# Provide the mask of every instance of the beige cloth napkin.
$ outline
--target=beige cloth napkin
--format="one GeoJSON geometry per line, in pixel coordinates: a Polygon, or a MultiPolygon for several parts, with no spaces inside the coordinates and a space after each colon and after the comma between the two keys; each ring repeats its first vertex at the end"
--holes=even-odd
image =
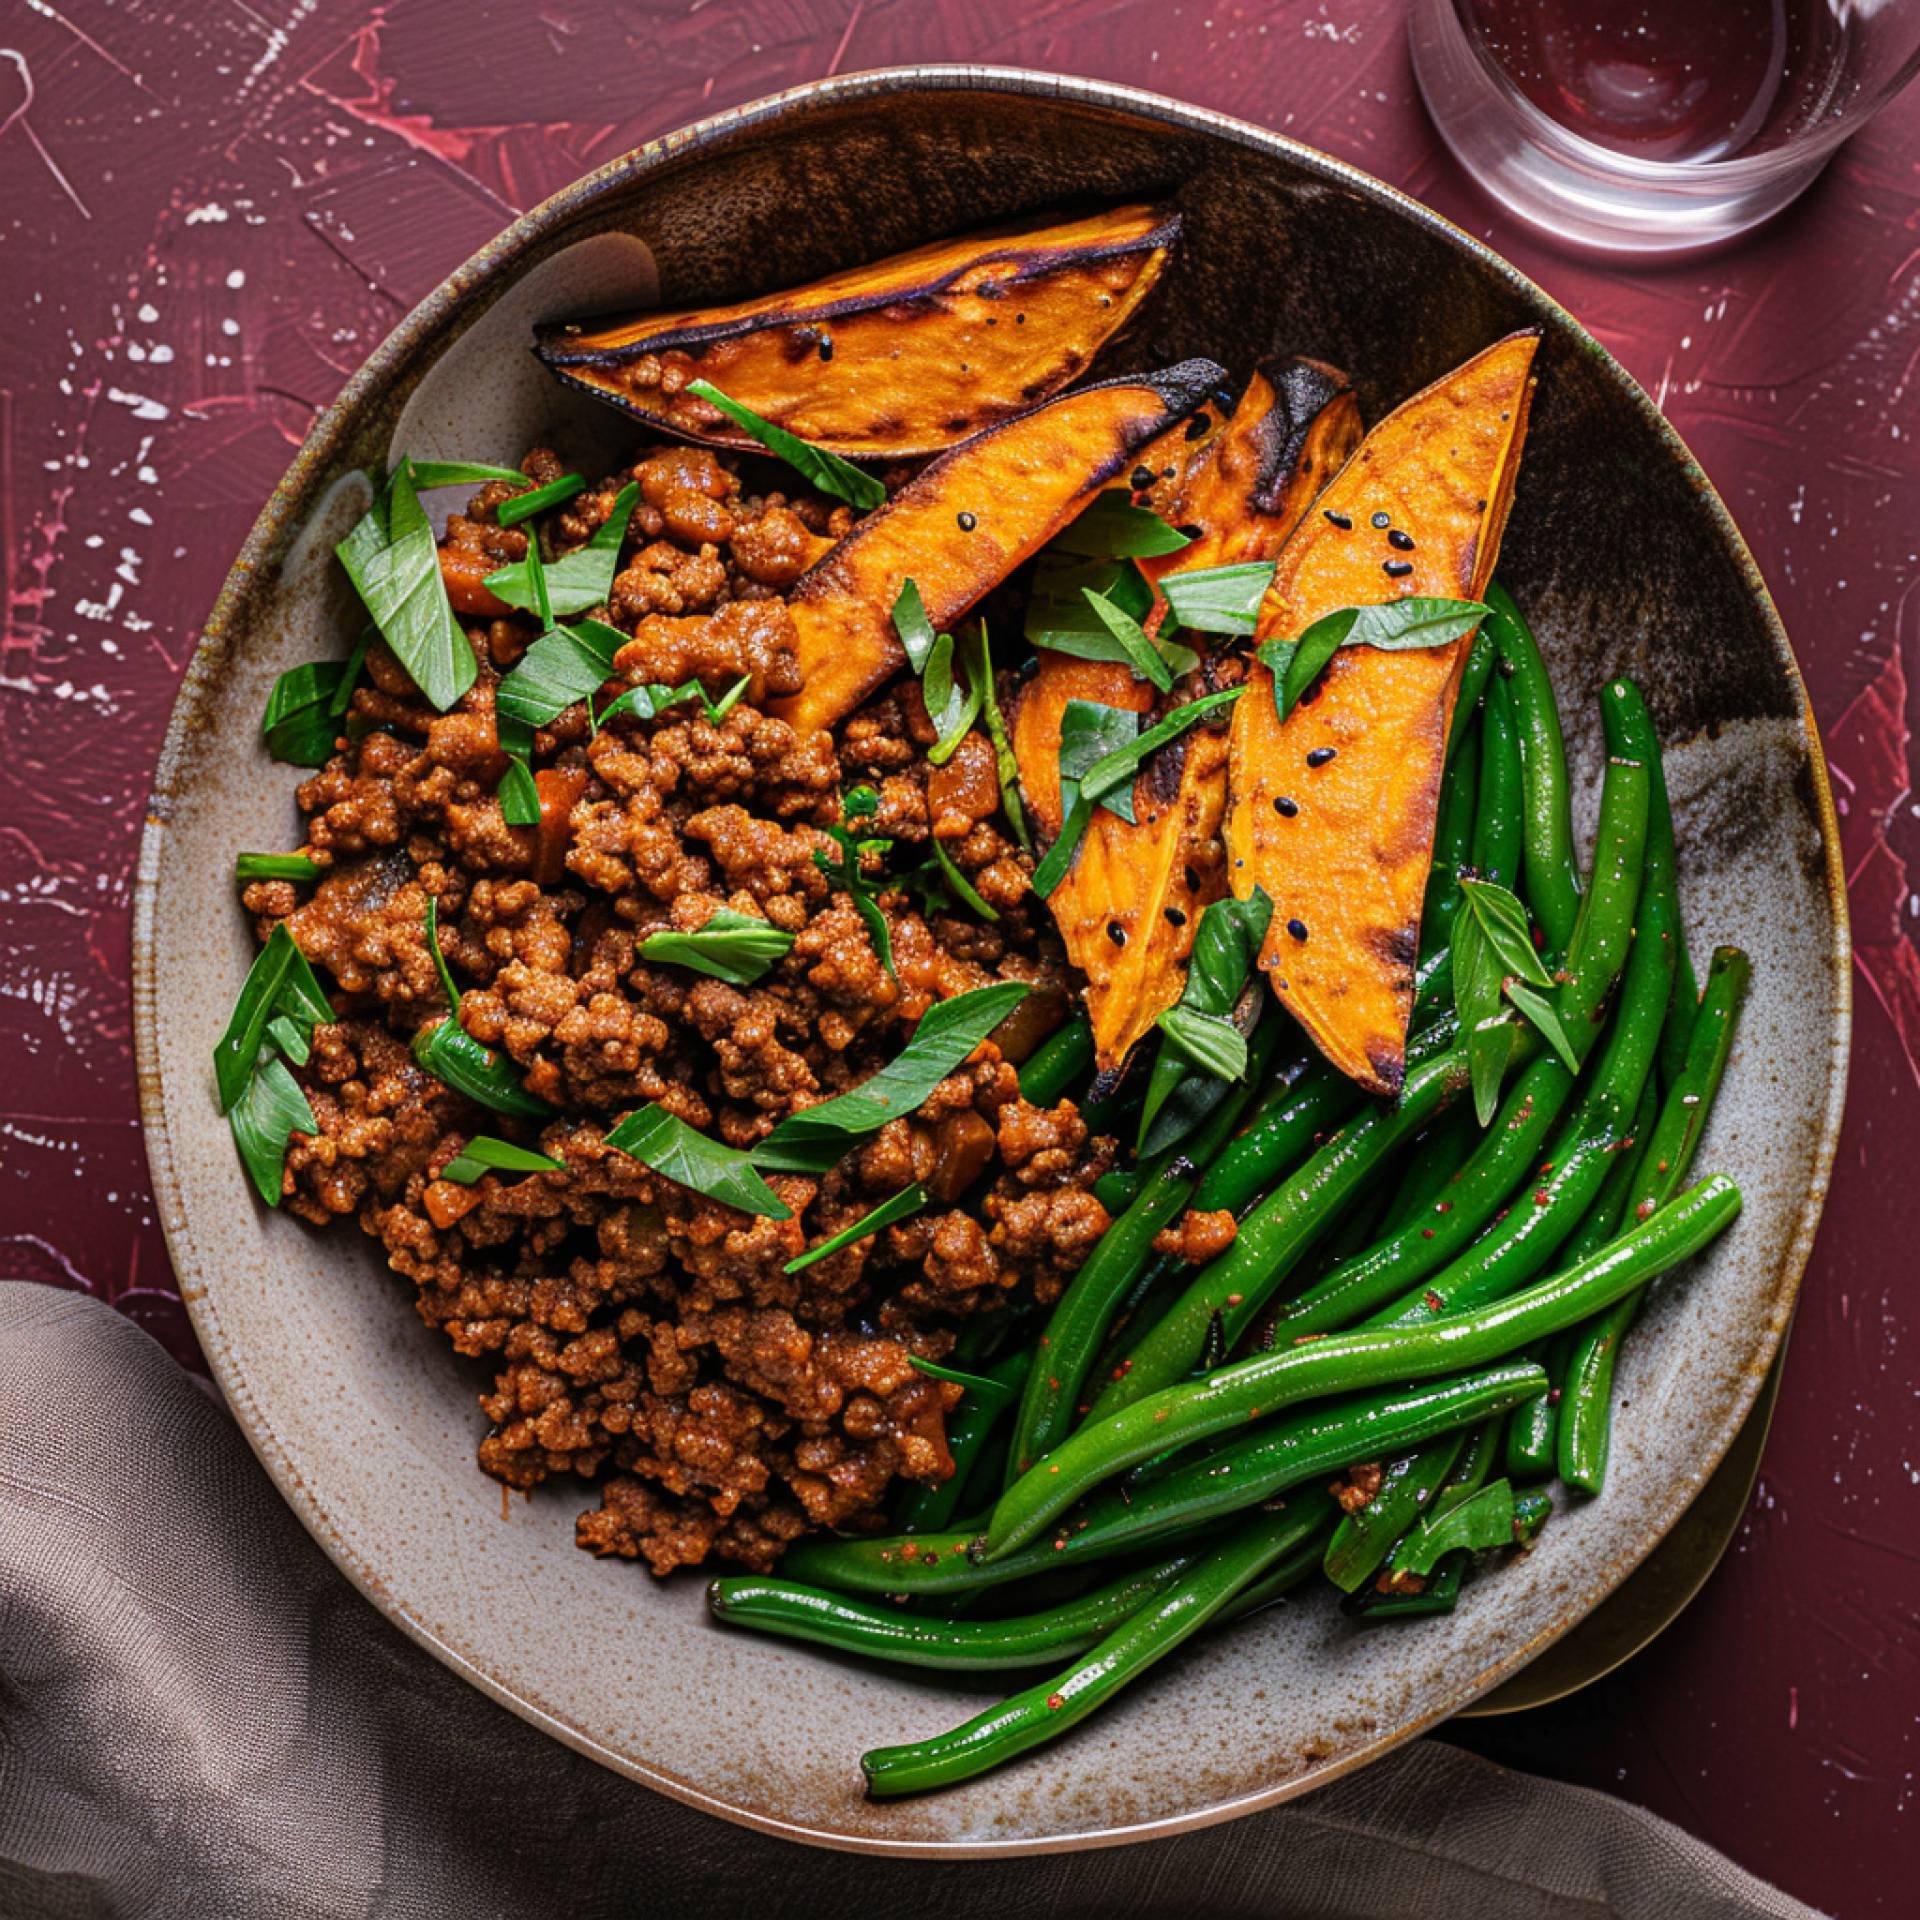
{"type": "Polygon", "coordinates": [[[1493,1920],[1614,1914],[1652,1920],[1809,1913],[1658,1817],[1604,1796],[1507,1772],[1439,1743],[1417,1743],[1304,1801],[1165,1842],[1037,1859],[938,1865],[831,1855],[739,1830],[619,1779],[541,1735],[460,1682],[385,1622],[328,1563],[282,1503],[224,1410],[130,1322],[84,1296],[0,1283],[0,1913],[12,1920],[317,1920],[749,1915],[755,1920],[873,1912],[1027,1920],[1073,1915],[1454,1916],[1493,1920]]]}

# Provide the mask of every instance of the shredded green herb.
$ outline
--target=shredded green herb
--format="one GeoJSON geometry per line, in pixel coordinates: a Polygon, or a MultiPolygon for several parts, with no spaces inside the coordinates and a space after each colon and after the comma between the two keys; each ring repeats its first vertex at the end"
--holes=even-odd
{"type": "Polygon", "coordinates": [[[495,511],[496,523],[502,527],[512,527],[556,505],[562,504],[584,491],[587,483],[584,476],[578,473],[569,473],[499,504],[495,511]]]}
{"type": "Polygon", "coordinates": [[[684,391],[713,405],[771,452],[792,467],[820,491],[843,500],[865,512],[885,504],[887,492],[882,482],[835,454],[815,446],[771,422],[701,378],[689,382],[684,391]]]}
{"type": "Polygon", "coordinates": [[[792,1209],[774,1193],[755,1169],[749,1156],[705,1135],[656,1103],[626,1115],[605,1137],[605,1144],[633,1157],[653,1171],[693,1191],[747,1213],[777,1220],[792,1218],[792,1209]]]}
{"type": "Polygon", "coordinates": [[[877,1206],[860,1219],[787,1263],[783,1270],[787,1274],[796,1273],[858,1241],[870,1237],[885,1228],[922,1210],[928,1201],[924,1188],[917,1181],[877,1206]]]}
{"type": "Polygon", "coordinates": [[[440,1178],[458,1185],[472,1186],[488,1171],[516,1172],[566,1171],[564,1163],[546,1155],[491,1136],[475,1135],[469,1139],[460,1153],[441,1170],[440,1178]]]}
{"type": "Polygon", "coordinates": [[[1271,670],[1276,711],[1283,721],[1306,689],[1341,648],[1366,645],[1384,651],[1415,650],[1447,644],[1469,635],[1488,610],[1482,603],[1438,598],[1411,597],[1400,600],[1334,610],[1311,624],[1296,640],[1270,639],[1257,649],[1257,658],[1271,670]]]}
{"type": "Polygon", "coordinates": [[[721,907],[696,931],[657,931],[641,943],[640,957],[658,964],[677,964],[741,987],[758,981],[791,949],[795,935],[760,919],[721,907]]]}

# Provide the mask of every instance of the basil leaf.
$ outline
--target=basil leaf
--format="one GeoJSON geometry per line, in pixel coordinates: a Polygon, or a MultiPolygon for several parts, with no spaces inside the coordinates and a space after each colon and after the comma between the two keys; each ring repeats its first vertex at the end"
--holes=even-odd
{"type": "Polygon", "coordinates": [[[1034,565],[1024,627],[1024,636],[1031,645],[1086,658],[1087,646],[1100,650],[1095,657],[1110,657],[1111,636],[1084,596],[1090,588],[1139,623],[1148,618],[1154,603],[1154,590],[1133,560],[1084,560],[1043,553],[1034,565]]]}
{"type": "Polygon", "coordinates": [[[417,1031],[411,1044],[412,1055],[421,1069],[475,1102],[500,1112],[544,1119],[554,1111],[548,1103],[529,1093],[508,1061],[465,1032],[457,1018],[462,997],[442,952],[437,932],[437,899],[430,894],[427,899],[425,929],[429,952],[449,1003],[449,1016],[435,1026],[417,1031]]]}
{"type": "Polygon", "coordinates": [[[319,869],[310,856],[303,854],[280,855],[253,853],[240,853],[235,860],[235,880],[241,884],[267,880],[288,880],[297,883],[311,883],[319,878],[319,869]]]}
{"type": "Polygon", "coordinates": [[[1065,811],[1060,831],[1046,854],[1036,867],[1031,882],[1033,892],[1040,898],[1048,898],[1071,867],[1073,856],[1091,818],[1093,805],[1081,792],[1065,811]]]}
{"type": "Polygon", "coordinates": [[[1082,792],[1096,801],[1121,784],[1130,782],[1146,759],[1159,748],[1182,734],[1211,712],[1238,699],[1244,687],[1234,687],[1205,695],[1177,708],[1129,744],[1109,754],[1082,775],[1082,792]]]}
{"type": "Polygon", "coordinates": [[[808,1171],[832,1164],[855,1139],[876,1132],[890,1120],[915,1111],[949,1073],[955,1070],[1031,990],[1025,982],[1005,982],[960,994],[929,1009],[903,1050],[859,1087],[792,1114],[781,1121],[752,1157],[762,1167],[808,1171]]]}
{"type": "Polygon", "coordinates": [[[365,625],[361,630],[327,705],[327,712],[336,722],[344,717],[351,702],[352,695],[363,672],[365,658],[369,645],[377,630],[373,625],[365,625]]]}
{"type": "Polygon", "coordinates": [[[537,784],[526,761],[516,756],[511,758],[497,788],[497,796],[503,820],[509,825],[519,827],[537,827],[541,820],[541,808],[537,784]]]}
{"type": "Polygon", "coordinates": [[[1295,640],[1272,639],[1256,650],[1259,658],[1273,674],[1276,711],[1283,721],[1306,689],[1342,647],[1363,645],[1386,651],[1423,649],[1450,643],[1470,634],[1488,610],[1481,602],[1415,596],[1396,601],[1336,609],[1310,624],[1295,640]]]}
{"type": "Polygon", "coordinates": [[[1190,544],[1189,537],[1169,526],[1158,514],[1132,504],[1127,489],[1108,489],[1103,492],[1049,543],[1051,551],[1102,558],[1154,557],[1178,552],[1190,544]]]}
{"type": "Polygon", "coordinates": [[[1199,664],[1196,653],[1169,641],[1166,652],[1124,611],[1090,588],[1083,591],[1086,600],[1137,677],[1145,679],[1163,693],[1171,690],[1175,673],[1187,673],[1199,664]]]}
{"type": "Polygon", "coordinates": [[[1449,1551],[1486,1549],[1515,1544],[1514,1501],[1509,1481],[1502,1479],[1489,1484],[1458,1505],[1415,1524],[1395,1550],[1394,1570],[1424,1576],[1449,1551]]]}
{"type": "Polygon", "coordinates": [[[698,698],[704,700],[704,690],[696,679],[671,688],[658,683],[633,686],[624,691],[595,715],[589,705],[589,717],[592,730],[596,732],[616,716],[629,715],[644,721],[652,719],[672,706],[698,698]]]}
{"type": "Polygon", "coordinates": [[[975,1373],[952,1367],[909,1353],[909,1364],[927,1377],[959,1384],[978,1401],[988,1406],[1006,1406],[1021,1396],[1020,1386],[975,1373]]]}
{"type": "Polygon", "coordinates": [[[776,1220],[791,1219],[793,1210],[768,1187],[746,1155],[706,1135],[655,1103],[624,1116],[605,1137],[605,1144],[633,1157],[659,1175],[704,1196],[747,1213],[776,1220]]]}
{"type": "Polygon", "coordinates": [[[638,484],[630,483],[618,494],[611,514],[585,544],[542,566],[530,544],[530,556],[487,575],[484,585],[506,604],[527,611],[539,609],[538,579],[544,574],[551,610],[547,618],[575,615],[606,602],[610,594],[627,526],[638,497],[638,484]]]}
{"type": "Polygon", "coordinates": [[[722,907],[699,929],[691,931],[663,931],[652,934],[639,946],[641,958],[659,964],[678,964],[737,986],[751,985],[765,975],[792,947],[794,934],[759,919],[722,907]]]}
{"type": "Polygon", "coordinates": [[[1572,1046],[1558,1011],[1551,1002],[1519,980],[1510,977],[1503,983],[1507,998],[1546,1040],[1570,1074],[1579,1074],[1581,1063],[1572,1046]]]}
{"type": "Polygon", "coordinates": [[[923,675],[936,637],[915,582],[908,577],[903,583],[892,609],[893,624],[914,672],[923,675]]]}
{"type": "Polygon", "coordinates": [[[432,530],[404,464],[397,469],[369,511],[335,550],[385,641],[431,705],[445,712],[473,685],[478,670],[473,648],[455,618],[442,579],[432,530]]]}
{"type": "MultiPolygon", "coordinates": [[[[612,671],[612,662],[594,638],[563,626],[555,626],[533,642],[495,690],[496,711],[533,726],[547,725],[569,706],[598,692],[612,671]]],[[[599,634],[613,634],[617,630],[592,623],[599,634]]]]}
{"type": "Polygon", "coordinates": [[[472,1186],[488,1171],[534,1172],[539,1171],[566,1172],[564,1163],[546,1155],[491,1136],[474,1135],[458,1155],[442,1169],[439,1178],[459,1185],[472,1186]]]}
{"type": "Polygon", "coordinates": [[[276,1014],[268,1023],[267,1034],[274,1047],[295,1066],[304,1066],[311,1057],[311,1028],[288,1014],[276,1014]]]}
{"type": "Polygon", "coordinates": [[[922,1210],[928,1200],[923,1186],[915,1182],[876,1207],[860,1219],[787,1263],[782,1271],[793,1274],[842,1249],[922,1210]]]}
{"type": "Polygon", "coordinates": [[[1018,766],[1008,726],[998,700],[993,671],[989,635],[984,619],[975,623],[963,642],[971,686],[978,694],[988,735],[996,754],[996,767],[1003,809],[1021,847],[1031,853],[1033,843],[1020,796],[1018,766]]]}
{"type": "Polygon", "coordinates": [[[280,675],[269,697],[262,719],[262,734],[270,757],[287,764],[319,768],[332,756],[341,730],[331,705],[345,681],[345,668],[338,662],[304,663],[280,675]]]}
{"type": "Polygon", "coordinates": [[[1462,1037],[1467,1048],[1473,1099],[1479,1124],[1487,1127],[1498,1108],[1501,1086],[1510,1049],[1510,1033],[1501,998],[1502,970],[1477,916],[1466,912],[1456,917],[1453,934],[1455,1000],[1462,1037]]]}
{"type": "Polygon", "coordinates": [[[1464,903],[1469,906],[1491,946],[1496,959],[1505,972],[1540,987],[1551,989],[1555,982],[1534,946],[1527,911],[1514,893],[1499,884],[1462,875],[1459,882],[1464,903]]]}
{"type": "Polygon", "coordinates": [[[956,641],[947,632],[933,638],[922,680],[923,698],[939,738],[926,756],[933,766],[944,766],[981,712],[979,682],[969,674],[964,690],[955,680],[952,669],[956,641]]]}
{"type": "Polygon", "coordinates": [[[932,844],[935,860],[956,897],[981,918],[989,922],[997,922],[1001,916],[978,892],[946,850],[944,844],[936,837],[932,837],[932,844]]]}
{"type": "MultiPolygon", "coordinates": [[[[1114,752],[1124,751],[1139,736],[1139,716],[1132,711],[1076,698],[1067,701],[1062,711],[1058,762],[1063,812],[1071,814],[1080,795],[1082,778],[1114,752]]],[[[1135,824],[1131,784],[1116,790],[1115,796],[1105,802],[1108,808],[1130,824],[1135,824]]]]}
{"type": "Polygon", "coordinates": [[[332,1021],[334,1013],[311,967],[283,921],[276,926],[249,969],[227,1027],[214,1052],[220,1111],[228,1112],[245,1091],[273,1019],[282,1014],[309,1024],[332,1021]]]}
{"type": "Polygon", "coordinates": [[[511,527],[553,506],[570,500],[585,490],[586,478],[578,473],[571,473],[502,502],[495,509],[495,521],[502,527],[511,527]]]}
{"type": "Polygon", "coordinates": [[[1274,561],[1244,563],[1163,574],[1157,584],[1168,605],[1182,626],[1205,633],[1248,635],[1255,633],[1259,608],[1276,569],[1274,561]]]}
{"type": "Polygon", "coordinates": [[[716,702],[707,701],[702,689],[701,698],[704,714],[709,725],[717,727],[739,702],[751,683],[751,675],[744,675],[716,702]]]}
{"type": "Polygon", "coordinates": [[[1236,1081],[1246,1076],[1248,1060],[1247,1038],[1227,1018],[1178,1004],[1162,1012],[1157,1022],[1170,1044],[1196,1068],[1221,1080],[1236,1081]]]}
{"type": "Polygon", "coordinates": [[[318,1125],[307,1098],[282,1061],[269,1055],[249,1072],[243,1090],[227,1111],[231,1130],[246,1169],[262,1199],[273,1208],[281,1203],[285,1154],[293,1131],[317,1133],[318,1125]]]}
{"type": "Polygon", "coordinates": [[[403,463],[413,487],[422,492],[453,486],[478,486],[493,482],[522,484],[529,477],[518,469],[481,463],[416,461],[409,459],[403,463]]]}
{"type": "Polygon", "coordinates": [[[835,454],[815,446],[758,415],[743,404],[732,399],[704,379],[694,379],[683,390],[713,405],[771,452],[792,467],[820,491],[868,512],[885,504],[887,493],[882,482],[835,454]]]}

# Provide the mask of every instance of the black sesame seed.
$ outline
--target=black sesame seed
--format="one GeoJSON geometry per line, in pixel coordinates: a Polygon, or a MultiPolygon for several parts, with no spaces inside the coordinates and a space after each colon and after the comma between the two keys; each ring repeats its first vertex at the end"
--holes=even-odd
{"type": "Polygon", "coordinates": [[[1170,924],[1177,928],[1185,925],[1187,921],[1187,914],[1182,910],[1173,906],[1168,906],[1163,910],[1165,917],[1170,924]]]}
{"type": "Polygon", "coordinates": [[[1190,866],[1186,866],[1183,870],[1183,877],[1189,892],[1197,892],[1200,884],[1196,871],[1190,866]]]}
{"type": "Polygon", "coordinates": [[[1204,410],[1194,414],[1187,422],[1184,438],[1189,442],[1194,441],[1209,431],[1212,424],[1210,416],[1204,410]]]}
{"type": "Polygon", "coordinates": [[[1297,816],[1299,810],[1297,802],[1286,796],[1277,796],[1273,802],[1274,809],[1283,817],[1290,818],[1297,816]]]}
{"type": "Polygon", "coordinates": [[[957,516],[957,524],[961,531],[970,532],[977,527],[977,518],[972,512],[962,511],[957,516]]]}
{"type": "Polygon", "coordinates": [[[1394,529],[1388,533],[1388,543],[1400,551],[1414,551],[1415,543],[1412,537],[1402,530],[1394,529]]]}
{"type": "Polygon", "coordinates": [[[1311,750],[1305,757],[1305,764],[1310,768],[1318,768],[1333,760],[1337,750],[1329,745],[1311,750]]]}
{"type": "Polygon", "coordinates": [[[1331,524],[1341,530],[1351,530],[1353,523],[1349,516],[1334,510],[1324,510],[1324,518],[1331,524]]]}
{"type": "Polygon", "coordinates": [[[1107,926],[1107,934],[1111,942],[1117,947],[1124,947],[1127,943],[1127,934],[1125,928],[1116,921],[1110,921],[1107,926]]]}
{"type": "Polygon", "coordinates": [[[1387,529],[1391,524],[1391,515],[1384,511],[1376,511],[1371,517],[1371,523],[1375,529],[1387,529]]]}
{"type": "Polygon", "coordinates": [[[1382,563],[1385,574],[1391,578],[1400,578],[1409,575],[1413,570],[1411,562],[1403,561],[1388,561],[1382,563]]]}
{"type": "Polygon", "coordinates": [[[1023,312],[1016,314],[1016,325],[1024,325],[1026,322],[1026,316],[1023,312]]]}
{"type": "Polygon", "coordinates": [[[1304,943],[1308,938],[1308,928],[1302,919],[1295,917],[1288,920],[1287,927],[1288,934],[1297,942],[1304,943]]]}
{"type": "Polygon", "coordinates": [[[1170,465],[1161,470],[1161,478],[1170,480],[1176,477],[1177,467],[1170,465]]]}
{"type": "Polygon", "coordinates": [[[1136,468],[1131,477],[1131,485],[1136,492],[1146,491],[1152,487],[1156,477],[1154,472],[1150,467],[1143,465],[1136,468]]]}
{"type": "Polygon", "coordinates": [[[1175,529],[1190,541],[1199,539],[1205,530],[1198,522],[1189,522],[1175,529]]]}
{"type": "Polygon", "coordinates": [[[818,342],[817,351],[819,359],[823,362],[829,362],[833,358],[834,344],[830,336],[822,336],[818,342]]]}

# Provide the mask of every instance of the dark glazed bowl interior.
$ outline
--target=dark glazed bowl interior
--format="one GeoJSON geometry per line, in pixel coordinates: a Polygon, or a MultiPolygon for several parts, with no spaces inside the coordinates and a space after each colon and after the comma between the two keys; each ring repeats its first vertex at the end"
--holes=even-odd
{"type": "MultiPolygon", "coordinates": [[[[1493,255],[1393,191],[1274,135],[1125,90],[1018,73],[943,69],[835,81],[728,115],[612,164],[524,218],[412,313],[323,418],[250,539],[196,656],[168,738],[142,863],[136,941],[138,1035],[151,1154],[175,1260],[209,1356],[252,1441],[309,1527],[376,1604],[475,1683],[608,1765],[711,1810],[794,1837],[877,1850],[972,1852],[1095,1844],[1204,1822],[1290,1795],[1364,1762],[1487,1690],[1592,1609],[1671,1525],[1737,1430],[1785,1327],[1823,1194],[1842,1093],[1847,1022],[1846,932],[1830,800],[1802,689],[1776,615],[1724,508],[1644,395],[1569,317],[1493,255]],[[474,1389],[351,1229],[320,1237],[253,1204],[209,1095],[208,1059],[249,952],[226,878],[236,845],[280,845],[292,826],[292,775],[260,754],[256,717],[275,672],[347,640],[350,617],[326,553],[358,466],[382,466],[408,398],[495,301],[543,267],[541,319],[596,305],[557,257],[595,234],[637,235],[650,253],[664,305],[737,298],[1028,211],[1144,197],[1171,198],[1187,219],[1178,258],[1102,374],[1207,353],[1240,375],[1270,352],[1310,353],[1349,371],[1369,419],[1513,327],[1543,326],[1538,397],[1500,570],[1548,647],[1585,814],[1602,767],[1594,694],[1616,672],[1639,680],[1670,746],[1694,948],[1734,939],[1754,952],[1757,986],[1699,1164],[1740,1178],[1748,1211],[1727,1240],[1656,1302],[1622,1361],[1623,1422],[1606,1497],[1558,1516],[1533,1554],[1469,1588],[1458,1613],[1408,1632],[1360,1634],[1320,1601],[1280,1608],[1183,1654],[1082,1733],[963,1790],[892,1807],[860,1798],[861,1748],[930,1732],[977,1709],[983,1697],[713,1628],[693,1583],[656,1590],[637,1571],[576,1553],[565,1491],[501,1510],[473,1463],[474,1389]]],[[[552,389],[558,430],[625,445],[621,423],[552,389]]]]}

